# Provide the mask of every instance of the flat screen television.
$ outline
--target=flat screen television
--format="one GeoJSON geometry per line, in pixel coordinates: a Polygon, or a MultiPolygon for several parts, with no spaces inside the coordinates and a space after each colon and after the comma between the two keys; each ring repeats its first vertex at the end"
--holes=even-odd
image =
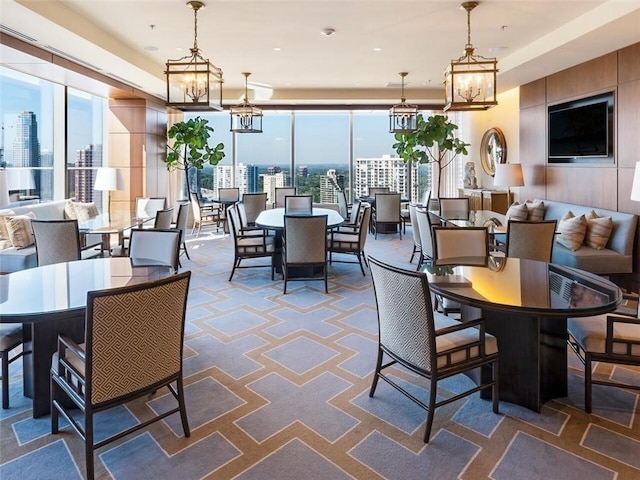
{"type": "Polygon", "coordinates": [[[583,162],[609,160],[613,161],[613,92],[557,105],[550,106],[548,110],[548,155],[550,163],[583,162]]]}

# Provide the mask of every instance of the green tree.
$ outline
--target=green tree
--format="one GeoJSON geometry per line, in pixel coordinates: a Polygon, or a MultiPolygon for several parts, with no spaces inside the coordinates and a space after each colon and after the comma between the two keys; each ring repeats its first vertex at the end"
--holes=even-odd
{"type": "Polygon", "coordinates": [[[213,166],[217,165],[225,156],[223,143],[219,143],[213,148],[209,146],[208,142],[214,129],[208,125],[208,120],[198,117],[175,123],[170,128],[167,135],[169,140],[166,160],[167,168],[171,170],[177,169],[184,170],[187,183],[187,189],[189,197],[192,191],[191,184],[195,175],[191,175],[191,169],[202,170],[207,163],[213,166]]]}
{"type": "Polygon", "coordinates": [[[442,172],[459,154],[468,155],[466,147],[471,145],[454,136],[454,131],[459,127],[451,122],[446,116],[440,115],[430,116],[425,120],[422,114],[418,114],[417,121],[417,129],[409,133],[396,133],[394,137],[396,141],[393,147],[410,169],[413,162],[425,163],[436,163],[438,167],[438,174],[435,191],[436,195],[440,198],[440,180],[442,172]]]}

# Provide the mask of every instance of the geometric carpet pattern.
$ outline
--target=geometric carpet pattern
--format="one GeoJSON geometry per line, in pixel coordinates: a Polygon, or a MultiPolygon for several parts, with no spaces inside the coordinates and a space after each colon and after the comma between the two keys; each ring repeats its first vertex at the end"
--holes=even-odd
{"type": "MultiPolygon", "coordinates": [[[[191,260],[181,257],[182,270],[192,270],[185,335],[185,391],[191,438],[184,438],[178,415],[172,416],[98,450],[95,455],[97,479],[242,479],[314,479],[488,479],[637,480],[640,476],[640,407],[637,393],[621,389],[594,385],[593,414],[583,411],[583,366],[569,350],[569,396],[546,403],[539,413],[501,401],[499,414],[493,414],[490,402],[473,395],[436,409],[430,444],[422,443],[426,413],[384,382],[379,383],[374,399],[367,396],[377,355],[377,319],[370,273],[363,277],[357,264],[335,263],[329,267],[329,291],[326,295],[321,281],[290,283],[288,295],[282,295],[283,283],[279,274],[273,282],[268,269],[238,269],[232,282],[227,281],[233,258],[231,239],[221,233],[203,232],[200,237],[187,239],[191,260]]],[[[84,479],[84,455],[81,439],[62,421],[59,435],[50,435],[50,416],[32,419],[30,400],[22,396],[21,362],[11,364],[11,409],[0,411],[0,480],[84,479]]],[[[166,388],[153,395],[100,414],[95,428],[97,438],[143,421],[152,413],[166,411],[175,405],[166,388]]],[[[405,236],[381,235],[367,238],[367,254],[397,265],[415,269],[408,262],[413,244],[409,225],[405,236]]],[[[419,398],[427,397],[425,382],[401,369],[390,371],[395,380],[419,398]]],[[[607,368],[599,364],[595,374],[640,383],[640,371],[626,367],[607,368]]],[[[445,399],[469,387],[471,381],[463,375],[442,381],[437,396],[445,399]]]]}

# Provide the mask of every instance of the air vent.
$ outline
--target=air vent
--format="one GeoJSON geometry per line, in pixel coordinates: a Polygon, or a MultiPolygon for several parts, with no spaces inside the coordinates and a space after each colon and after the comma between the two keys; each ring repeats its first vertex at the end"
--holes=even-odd
{"type": "MultiPolygon", "coordinates": [[[[402,83],[400,82],[387,82],[385,85],[386,88],[402,88],[402,83]]],[[[405,87],[411,84],[409,82],[405,82],[404,85],[405,87]]]]}
{"type": "Polygon", "coordinates": [[[4,25],[0,24],[0,30],[5,32],[13,36],[21,39],[27,41],[34,43],[37,43],[37,40],[34,38],[24,34],[4,25]]]}
{"type": "Polygon", "coordinates": [[[102,68],[89,63],[79,58],[69,54],[54,47],[48,45],[44,47],[52,52],[72,61],[76,63],[96,71],[101,71],[102,68]]]}
{"type": "Polygon", "coordinates": [[[134,87],[139,89],[143,89],[143,86],[133,83],[130,81],[120,76],[110,72],[104,72],[105,74],[114,79],[122,82],[126,84],[134,87]]]}

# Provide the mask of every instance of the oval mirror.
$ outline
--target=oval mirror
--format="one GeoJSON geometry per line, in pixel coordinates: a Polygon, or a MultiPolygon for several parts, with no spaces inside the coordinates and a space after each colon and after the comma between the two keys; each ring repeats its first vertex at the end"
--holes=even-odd
{"type": "Polygon", "coordinates": [[[499,163],[501,164],[506,163],[507,157],[507,150],[506,141],[503,133],[498,127],[488,129],[483,136],[480,149],[481,162],[483,169],[488,175],[493,176],[495,175],[495,165],[499,163]]]}

